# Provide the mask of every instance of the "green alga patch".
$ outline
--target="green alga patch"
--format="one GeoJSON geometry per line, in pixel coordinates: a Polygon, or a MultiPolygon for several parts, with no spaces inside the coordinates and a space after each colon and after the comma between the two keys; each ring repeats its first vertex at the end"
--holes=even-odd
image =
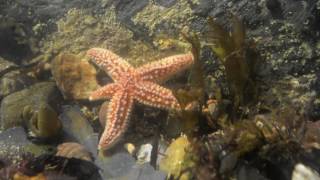
{"type": "MultiPolygon", "coordinates": [[[[109,7],[104,15],[93,15],[89,10],[83,9],[72,9],[67,12],[65,16],[57,21],[57,31],[52,34],[47,36],[41,43],[41,55],[35,58],[38,60],[52,60],[57,55],[62,52],[66,52],[76,54],[83,56],[87,50],[93,47],[99,47],[108,49],[122,56],[135,66],[138,66],[147,62],[161,58],[179,52],[185,51],[185,47],[177,47],[179,46],[183,46],[178,39],[176,39],[169,41],[170,37],[161,36],[162,41],[160,39],[158,35],[154,40],[154,45],[140,40],[133,40],[133,32],[120,23],[117,19],[114,7],[109,7]],[[164,45],[161,42],[171,42],[164,45]]],[[[157,12],[153,12],[154,17],[157,12]]]]}
{"type": "Polygon", "coordinates": [[[171,30],[180,30],[189,25],[192,19],[194,18],[193,13],[188,1],[186,0],[178,0],[173,6],[169,7],[169,8],[158,5],[151,1],[150,1],[148,5],[134,17],[133,18],[133,22],[136,24],[142,25],[146,27],[149,31],[149,35],[152,36],[156,34],[156,32],[160,26],[170,27],[171,30]]]}
{"type": "Polygon", "coordinates": [[[106,11],[106,13],[102,15],[95,15],[91,14],[88,10],[82,9],[72,9],[67,12],[65,16],[56,22],[58,30],[52,34],[47,36],[41,43],[42,59],[46,60],[50,60],[56,55],[62,52],[62,51],[77,54],[84,55],[87,50],[92,47],[100,47],[107,48],[118,53],[118,52],[125,51],[133,42],[132,38],[133,34],[130,30],[128,30],[118,22],[117,22],[114,9],[112,7],[106,11]]]}

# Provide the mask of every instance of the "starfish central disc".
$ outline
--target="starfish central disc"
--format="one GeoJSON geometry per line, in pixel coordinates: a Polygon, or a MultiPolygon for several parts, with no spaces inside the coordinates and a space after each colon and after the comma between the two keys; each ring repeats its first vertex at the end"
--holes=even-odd
{"type": "Polygon", "coordinates": [[[122,87],[123,88],[128,90],[132,89],[131,90],[135,88],[135,85],[137,81],[137,78],[135,76],[131,76],[129,77],[121,78],[119,82],[119,83],[122,87]]]}
{"type": "Polygon", "coordinates": [[[106,112],[106,116],[102,115],[104,119],[99,121],[105,121],[105,129],[99,141],[98,149],[109,149],[117,142],[128,126],[128,120],[134,101],[135,101],[158,108],[175,109],[179,110],[180,106],[172,91],[157,84],[162,82],[169,78],[175,74],[186,69],[193,64],[193,55],[190,53],[172,56],[147,64],[135,69],[126,61],[112,52],[108,50],[100,48],[93,48],[87,51],[87,55],[94,60],[94,62],[107,72],[110,77],[114,80],[114,83],[108,84],[91,93],[89,99],[92,100],[107,98],[111,99],[108,106],[102,106],[100,112],[106,112]]]}

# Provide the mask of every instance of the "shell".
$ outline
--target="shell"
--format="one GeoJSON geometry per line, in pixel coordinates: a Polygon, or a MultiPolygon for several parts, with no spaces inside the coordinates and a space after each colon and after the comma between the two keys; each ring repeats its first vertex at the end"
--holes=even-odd
{"type": "Polygon", "coordinates": [[[91,153],[82,145],[78,143],[72,142],[61,143],[57,148],[57,151],[56,156],[60,156],[70,158],[75,158],[89,161],[93,161],[93,157],[91,153]]]}

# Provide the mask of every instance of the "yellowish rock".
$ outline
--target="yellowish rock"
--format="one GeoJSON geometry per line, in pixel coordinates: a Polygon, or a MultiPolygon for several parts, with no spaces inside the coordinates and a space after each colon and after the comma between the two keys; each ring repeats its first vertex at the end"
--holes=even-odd
{"type": "Polygon", "coordinates": [[[53,60],[51,64],[52,66],[51,70],[54,78],[59,89],[62,93],[65,99],[87,99],[91,92],[99,87],[98,83],[96,79],[96,70],[88,61],[82,60],[78,57],[74,55],[70,54],[63,54],[65,53],[59,55],[53,60]]]}

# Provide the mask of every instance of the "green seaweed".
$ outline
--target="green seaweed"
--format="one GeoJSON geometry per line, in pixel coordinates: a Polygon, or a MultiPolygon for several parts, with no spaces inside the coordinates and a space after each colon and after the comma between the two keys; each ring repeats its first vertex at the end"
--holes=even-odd
{"type": "Polygon", "coordinates": [[[203,37],[209,46],[218,58],[224,67],[225,76],[230,90],[231,98],[233,101],[234,110],[237,110],[240,106],[244,106],[255,100],[257,93],[255,81],[255,72],[260,59],[259,52],[255,49],[255,45],[253,41],[246,41],[246,33],[245,28],[243,22],[239,20],[235,15],[231,15],[232,31],[230,32],[226,31],[223,26],[218,23],[211,18],[208,19],[208,25],[209,29],[203,37]]]}

